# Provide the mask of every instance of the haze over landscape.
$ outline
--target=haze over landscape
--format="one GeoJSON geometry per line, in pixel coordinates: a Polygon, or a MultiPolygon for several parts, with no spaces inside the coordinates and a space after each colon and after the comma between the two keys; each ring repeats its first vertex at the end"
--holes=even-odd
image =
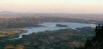
{"type": "Polygon", "coordinates": [[[0,49],[103,49],[103,14],[103,0],[0,0],[0,49]]]}
{"type": "Polygon", "coordinates": [[[0,11],[7,11],[18,12],[22,13],[20,12],[25,13],[97,13],[95,14],[99,13],[97,14],[103,13],[103,0],[42,0],[44,1],[40,0],[0,0],[0,11]]]}
{"type": "Polygon", "coordinates": [[[103,18],[103,13],[102,15],[103,11],[103,0],[42,0],[44,1],[40,0],[0,0],[0,16],[39,16],[37,17],[42,16],[56,16],[61,17],[76,18],[80,18],[80,19],[82,18],[89,19],[102,20],[103,18]]]}

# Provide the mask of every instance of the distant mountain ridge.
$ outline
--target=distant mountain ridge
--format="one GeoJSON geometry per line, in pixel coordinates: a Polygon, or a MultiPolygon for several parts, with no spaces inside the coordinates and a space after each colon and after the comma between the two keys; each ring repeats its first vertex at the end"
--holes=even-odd
{"type": "Polygon", "coordinates": [[[20,13],[7,11],[1,11],[0,14],[0,16],[35,16],[40,17],[38,16],[45,17],[60,17],[71,18],[82,19],[93,20],[97,20],[101,21],[102,20],[103,22],[102,18],[103,20],[103,14],[74,14],[60,13],[20,13]]]}

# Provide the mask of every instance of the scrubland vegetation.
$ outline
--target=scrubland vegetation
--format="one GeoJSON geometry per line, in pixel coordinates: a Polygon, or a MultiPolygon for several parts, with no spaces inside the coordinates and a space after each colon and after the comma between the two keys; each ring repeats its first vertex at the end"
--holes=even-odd
{"type": "Polygon", "coordinates": [[[1,43],[0,41],[0,45],[3,49],[6,45],[7,47],[7,44],[2,44],[5,43],[11,43],[12,45],[12,46],[17,47],[13,45],[17,45],[22,43],[23,45],[21,46],[25,47],[22,49],[72,49],[76,47],[82,47],[80,46],[84,47],[84,43],[85,43],[87,38],[92,37],[93,37],[94,33],[94,29],[89,27],[83,27],[86,29],[78,28],[76,30],[74,29],[63,29],[52,31],[47,31],[43,32],[33,33],[29,35],[25,35],[21,38],[19,39],[9,40],[8,38],[8,41],[6,37],[6,40],[4,37],[1,41],[0,39],[1,43]],[[86,32],[82,32],[82,30],[84,31],[88,31],[86,32]]]}

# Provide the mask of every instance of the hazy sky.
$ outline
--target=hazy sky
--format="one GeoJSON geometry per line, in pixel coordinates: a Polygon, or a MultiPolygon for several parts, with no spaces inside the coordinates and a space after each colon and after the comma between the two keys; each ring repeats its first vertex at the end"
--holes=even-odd
{"type": "Polygon", "coordinates": [[[30,12],[33,13],[31,12],[38,13],[103,13],[103,0],[0,0],[0,11],[6,11],[21,12],[30,12]]]}

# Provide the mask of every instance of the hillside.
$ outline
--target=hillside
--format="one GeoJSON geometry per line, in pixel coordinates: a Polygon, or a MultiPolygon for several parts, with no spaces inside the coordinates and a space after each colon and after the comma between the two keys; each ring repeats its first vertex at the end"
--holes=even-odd
{"type": "Polygon", "coordinates": [[[95,30],[96,34],[92,39],[88,39],[85,44],[85,47],[77,48],[75,49],[103,49],[103,25],[98,25],[95,30]]]}

